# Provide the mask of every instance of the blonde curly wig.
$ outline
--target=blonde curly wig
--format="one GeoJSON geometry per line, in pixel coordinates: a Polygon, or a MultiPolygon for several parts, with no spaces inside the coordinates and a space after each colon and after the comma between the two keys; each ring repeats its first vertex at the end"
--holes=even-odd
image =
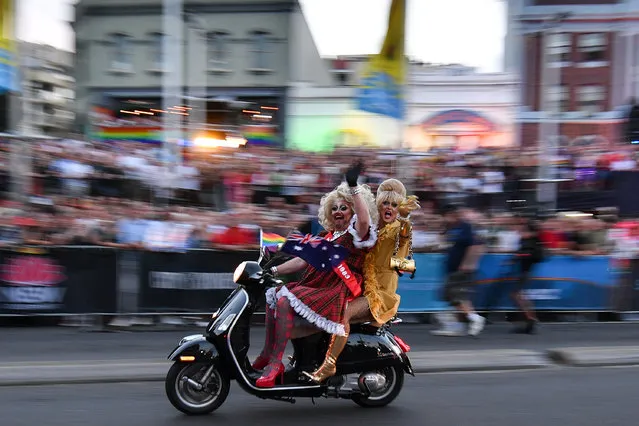
{"type": "MultiPolygon", "coordinates": [[[[342,183],[332,191],[322,197],[318,214],[319,223],[326,231],[334,231],[334,223],[331,210],[336,201],[340,199],[346,202],[351,208],[352,213],[354,214],[353,205],[353,197],[350,192],[350,189],[346,183],[342,183]]],[[[377,224],[379,217],[378,208],[377,208],[374,195],[368,185],[360,185],[362,191],[358,194],[364,199],[369,211],[371,219],[371,224],[377,224]]]]}

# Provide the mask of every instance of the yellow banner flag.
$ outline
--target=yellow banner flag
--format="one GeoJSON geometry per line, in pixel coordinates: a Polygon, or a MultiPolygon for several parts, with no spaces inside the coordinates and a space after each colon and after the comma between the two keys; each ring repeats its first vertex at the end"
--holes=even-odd
{"type": "Polygon", "coordinates": [[[406,81],[405,36],[406,0],[392,0],[389,15],[387,33],[380,53],[371,57],[363,73],[356,99],[358,109],[399,119],[404,117],[405,103],[402,89],[406,81]]]}
{"type": "Polygon", "coordinates": [[[15,0],[0,0],[0,94],[8,90],[16,92],[18,84],[17,80],[16,63],[15,24],[16,20],[15,15],[15,0]]]}
{"type": "Polygon", "coordinates": [[[12,52],[14,51],[15,35],[15,21],[14,0],[0,0],[0,49],[3,49],[12,52]]]}

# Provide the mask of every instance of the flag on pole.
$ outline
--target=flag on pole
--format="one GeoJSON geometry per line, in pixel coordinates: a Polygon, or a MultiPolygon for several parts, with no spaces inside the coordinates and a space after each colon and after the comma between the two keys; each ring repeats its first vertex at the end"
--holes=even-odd
{"type": "Polygon", "coordinates": [[[260,244],[261,247],[265,247],[270,250],[275,251],[277,250],[279,245],[284,243],[286,240],[286,238],[275,233],[270,233],[261,231],[260,244]]]}
{"type": "Polygon", "coordinates": [[[371,57],[362,75],[362,79],[356,95],[357,109],[394,118],[400,120],[404,118],[405,110],[405,102],[403,88],[406,80],[405,37],[406,0],[392,0],[389,15],[387,32],[382,48],[379,53],[371,57]]]}

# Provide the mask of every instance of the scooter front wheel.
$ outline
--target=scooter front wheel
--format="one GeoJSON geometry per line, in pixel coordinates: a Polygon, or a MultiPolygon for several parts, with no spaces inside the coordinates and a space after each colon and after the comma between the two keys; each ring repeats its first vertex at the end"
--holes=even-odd
{"type": "Polygon", "coordinates": [[[176,362],[170,367],[165,380],[165,389],[168,399],[175,408],[188,415],[201,415],[208,414],[216,410],[226,401],[230,388],[230,380],[228,375],[218,369],[214,364],[204,363],[192,363],[176,362]]]}
{"type": "Polygon", "coordinates": [[[383,407],[395,400],[401,391],[404,381],[404,371],[401,367],[396,366],[392,367],[388,367],[374,373],[383,375],[385,379],[384,385],[367,396],[361,395],[353,395],[352,398],[354,402],[362,407],[368,408],[383,407]]]}

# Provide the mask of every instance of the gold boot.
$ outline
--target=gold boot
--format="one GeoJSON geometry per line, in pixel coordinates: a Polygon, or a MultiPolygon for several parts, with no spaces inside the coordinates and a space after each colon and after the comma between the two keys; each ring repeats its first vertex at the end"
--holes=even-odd
{"type": "Polygon", "coordinates": [[[331,338],[325,359],[321,365],[315,372],[311,373],[303,372],[310,380],[318,384],[335,375],[336,373],[336,362],[340,354],[343,350],[348,340],[348,335],[344,336],[341,336],[333,334],[331,338]]]}

